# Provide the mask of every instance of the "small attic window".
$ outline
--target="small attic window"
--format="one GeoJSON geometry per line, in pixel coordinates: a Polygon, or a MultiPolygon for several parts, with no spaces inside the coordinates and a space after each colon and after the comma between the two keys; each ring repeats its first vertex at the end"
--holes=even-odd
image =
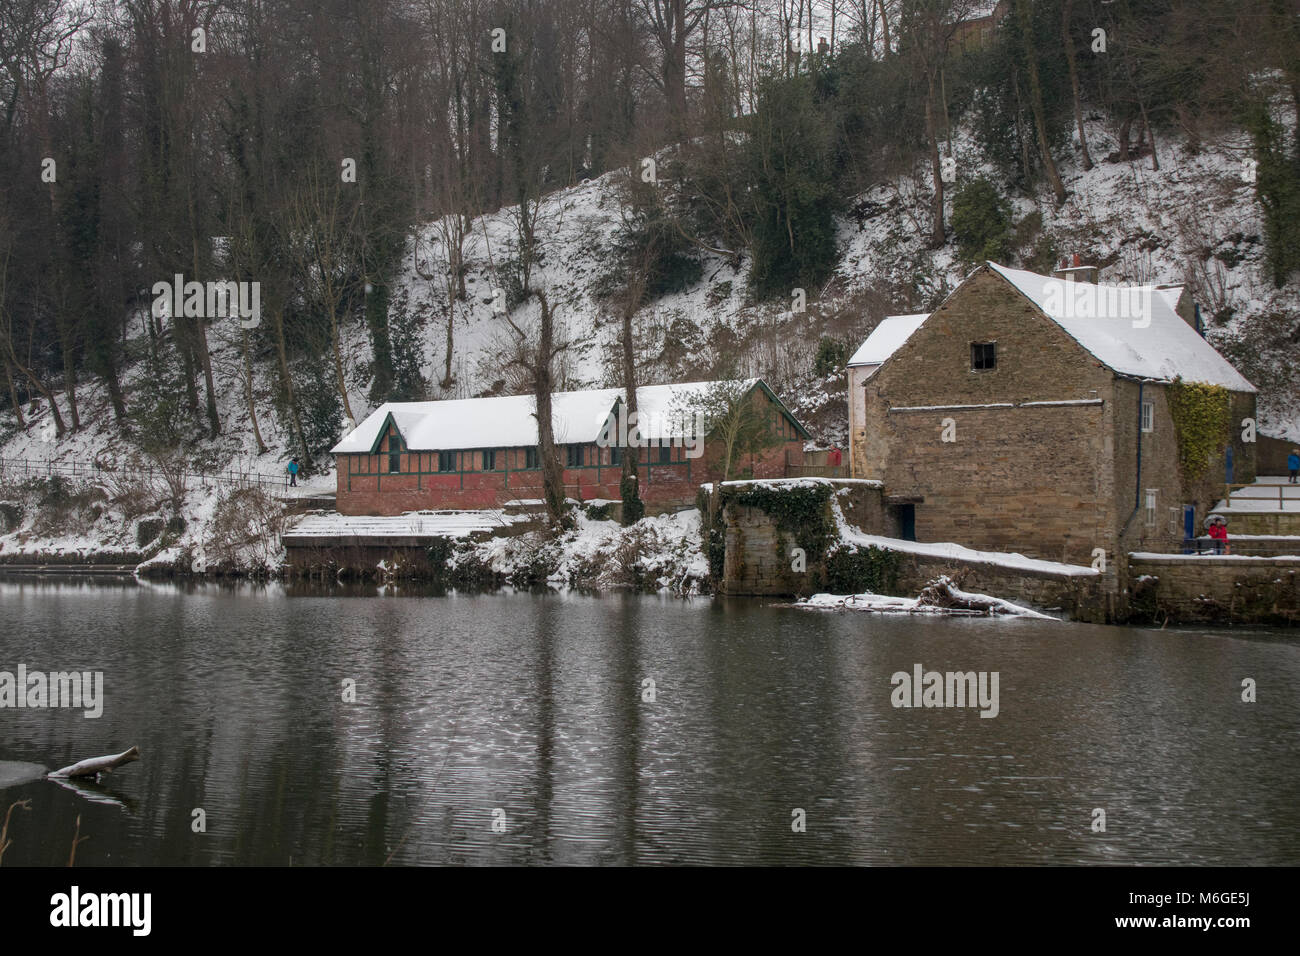
{"type": "Polygon", "coordinates": [[[401,455],[403,448],[400,434],[395,428],[389,433],[388,444],[388,471],[390,474],[399,473],[401,470],[401,455]]]}
{"type": "Polygon", "coordinates": [[[987,342],[985,343],[971,343],[971,370],[976,372],[996,369],[996,343],[987,342]]]}

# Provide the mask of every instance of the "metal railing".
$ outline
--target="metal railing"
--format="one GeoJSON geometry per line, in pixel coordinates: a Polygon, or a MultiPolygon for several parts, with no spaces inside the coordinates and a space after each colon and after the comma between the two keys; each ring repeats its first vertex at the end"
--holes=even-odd
{"type": "Polygon", "coordinates": [[[1207,536],[1183,539],[1183,555],[1213,555],[1228,554],[1246,556],[1300,555],[1300,540],[1288,543],[1260,540],[1249,537],[1231,537],[1216,551],[1215,540],[1207,536]]]}
{"type": "Polygon", "coordinates": [[[1240,483],[1225,484],[1225,493],[1224,500],[1232,506],[1234,490],[1249,490],[1255,493],[1237,495],[1236,502],[1270,502],[1275,498],[1271,490],[1276,489],[1276,498],[1279,511],[1288,510],[1288,504],[1295,509],[1300,509],[1300,484],[1280,482],[1276,484],[1240,483]]]}
{"type": "Polygon", "coordinates": [[[0,476],[13,480],[58,477],[87,480],[104,480],[115,478],[193,485],[225,485],[233,487],[266,487],[302,494],[302,489],[296,486],[290,487],[288,473],[278,476],[232,468],[212,471],[181,469],[175,470],[159,468],[153,466],[110,468],[95,462],[59,462],[48,460],[0,458],[0,476]]]}
{"type": "Polygon", "coordinates": [[[785,477],[811,477],[844,478],[850,477],[848,465],[837,465],[794,464],[787,463],[785,467],[785,477]]]}

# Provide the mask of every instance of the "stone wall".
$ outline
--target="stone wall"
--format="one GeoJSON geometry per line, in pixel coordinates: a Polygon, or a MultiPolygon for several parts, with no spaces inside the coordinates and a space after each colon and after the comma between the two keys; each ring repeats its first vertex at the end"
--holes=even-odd
{"type": "Polygon", "coordinates": [[[1257,438],[1257,471],[1259,476],[1288,476],[1287,459],[1292,450],[1300,447],[1300,440],[1286,440],[1260,434],[1257,438]]]}
{"type": "Polygon", "coordinates": [[[1058,612],[1072,619],[1106,623],[1116,617],[1115,601],[1112,595],[1113,575],[1075,575],[1026,570],[979,562],[903,553],[899,584],[900,593],[913,596],[939,575],[948,575],[961,589],[998,597],[1050,613],[1058,612]]]}
{"type": "Polygon", "coordinates": [[[1293,557],[1193,556],[1161,555],[1131,558],[1129,563],[1130,595],[1129,610],[1132,619],[1160,623],[1257,624],[1300,625],[1300,559],[1293,557]]]}
{"type": "MultiPolygon", "coordinates": [[[[1055,609],[1073,618],[1101,621],[1114,617],[1115,573],[1076,575],[1020,570],[991,564],[899,552],[901,565],[897,594],[914,595],[941,574],[951,576],[964,588],[1044,609],[1055,609]]],[[[791,556],[798,545],[795,533],[778,529],[776,519],[758,507],[736,505],[733,501],[724,510],[726,550],[720,591],[726,594],[776,596],[807,596],[817,589],[813,572],[821,555],[809,555],[804,572],[795,570],[791,556]]],[[[860,481],[834,481],[834,493],[847,520],[867,533],[889,535],[889,516],[880,489],[875,483],[860,481]]]]}

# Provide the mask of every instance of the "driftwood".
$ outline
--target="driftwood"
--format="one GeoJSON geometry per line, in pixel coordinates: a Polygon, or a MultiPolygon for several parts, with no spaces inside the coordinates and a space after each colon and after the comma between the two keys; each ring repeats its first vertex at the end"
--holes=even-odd
{"type": "Polygon", "coordinates": [[[117,767],[140,759],[140,753],[138,747],[134,746],[120,754],[87,759],[51,773],[47,776],[61,778],[94,777],[101,773],[108,773],[117,767]]]}
{"type": "Polygon", "coordinates": [[[988,615],[1008,612],[1007,603],[1001,600],[980,595],[965,593],[958,594],[953,581],[946,576],[941,576],[924,587],[918,596],[918,603],[923,606],[988,615]]]}

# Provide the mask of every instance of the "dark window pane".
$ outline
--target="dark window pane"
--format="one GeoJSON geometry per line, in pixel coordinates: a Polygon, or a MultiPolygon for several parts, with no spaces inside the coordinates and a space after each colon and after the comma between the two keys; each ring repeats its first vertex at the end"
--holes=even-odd
{"type": "Polygon", "coordinates": [[[664,445],[659,448],[659,462],[662,464],[666,464],[672,462],[672,446],[664,445]]]}
{"type": "Polygon", "coordinates": [[[989,370],[996,368],[996,343],[971,343],[971,370],[989,370]]]}
{"type": "Polygon", "coordinates": [[[525,449],[525,467],[529,469],[534,469],[539,467],[539,455],[537,447],[530,447],[525,449]]]}

